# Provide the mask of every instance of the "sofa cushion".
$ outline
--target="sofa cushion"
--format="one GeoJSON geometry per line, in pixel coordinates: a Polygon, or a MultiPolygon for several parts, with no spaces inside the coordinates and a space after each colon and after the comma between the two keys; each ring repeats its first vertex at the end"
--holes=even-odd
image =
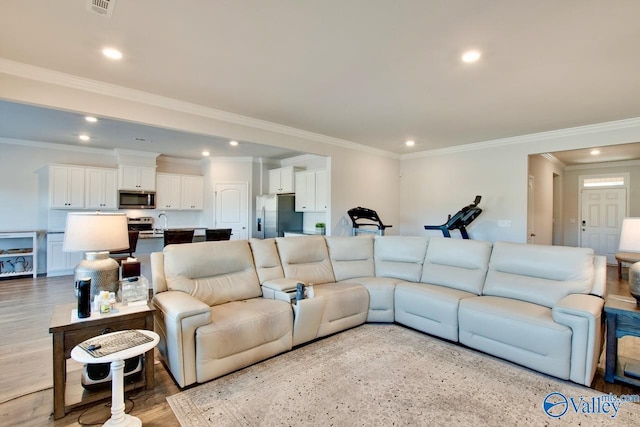
{"type": "Polygon", "coordinates": [[[284,274],[277,249],[275,239],[252,239],[249,241],[252,251],[255,265],[260,283],[263,283],[270,280],[284,278],[284,274]]]}
{"type": "Polygon", "coordinates": [[[169,290],[181,291],[191,295],[210,306],[261,296],[261,289],[254,266],[253,259],[249,245],[247,241],[215,241],[165,246],[163,251],[164,259],[165,279],[169,290]]]}
{"type": "Polygon", "coordinates": [[[395,287],[395,316],[397,322],[421,331],[453,341],[458,341],[458,309],[460,300],[476,296],[476,294],[448,287],[421,283],[400,282],[395,287]]]}
{"type": "Polygon", "coordinates": [[[292,238],[276,238],[277,247],[284,273],[286,278],[299,280],[308,283],[320,284],[334,282],[335,280],[325,240],[323,236],[304,236],[292,238]]]}
{"type": "Polygon", "coordinates": [[[430,238],[420,282],[453,288],[480,295],[483,287],[491,253],[491,242],[462,239],[457,239],[438,237],[430,238]]]}
{"type": "Polygon", "coordinates": [[[484,295],[500,296],[534,303],[549,307],[553,307],[559,300],[572,293],[588,294],[591,290],[594,277],[594,251],[590,248],[582,248],[526,244],[518,243],[496,242],[493,247],[488,271],[483,290],[484,295]]]}
{"type": "Polygon", "coordinates": [[[325,237],[336,281],[340,281],[356,277],[370,277],[375,275],[373,236],[362,235],[354,237],[325,237]]]}
{"type": "Polygon", "coordinates": [[[365,323],[367,317],[369,305],[369,295],[365,287],[358,284],[350,283],[328,283],[317,286],[314,286],[314,298],[320,298],[324,299],[324,308],[318,331],[317,337],[326,336],[365,323]]]}
{"type": "Polygon", "coordinates": [[[211,323],[200,327],[196,331],[196,360],[197,382],[204,382],[280,353],[292,349],[292,339],[293,315],[290,304],[284,301],[256,298],[248,300],[231,302],[226,304],[211,307],[211,323]]]}
{"type": "Polygon", "coordinates": [[[459,305],[459,339],[462,344],[511,361],[547,374],[564,379],[569,379],[571,354],[572,330],[568,327],[555,322],[552,317],[552,310],[543,306],[513,299],[488,296],[480,296],[462,299],[459,305]]]}
{"type": "Polygon", "coordinates": [[[387,277],[414,282],[419,282],[421,277],[423,264],[424,262],[429,238],[425,237],[401,236],[375,236],[374,244],[375,262],[375,275],[379,277],[387,277]]]}
{"type": "Polygon", "coordinates": [[[401,280],[392,278],[378,277],[358,277],[349,279],[337,283],[341,284],[346,283],[358,284],[364,286],[367,290],[369,294],[369,306],[367,318],[367,322],[385,322],[392,323],[395,321],[394,304],[394,297],[395,287],[401,280]]]}

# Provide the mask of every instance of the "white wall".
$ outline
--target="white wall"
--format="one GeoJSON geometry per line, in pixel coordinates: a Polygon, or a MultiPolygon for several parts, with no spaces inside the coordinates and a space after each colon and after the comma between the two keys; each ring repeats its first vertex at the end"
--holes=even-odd
{"type": "MultiPolygon", "coordinates": [[[[423,224],[444,224],[448,214],[452,214],[471,202],[476,194],[482,195],[481,207],[484,212],[470,225],[469,232],[471,238],[492,241],[502,240],[520,242],[526,242],[528,156],[532,154],[636,142],[640,141],[640,121],[636,119],[587,126],[513,138],[418,154],[413,156],[404,156],[402,161],[401,212],[402,234],[425,235],[442,235],[438,232],[423,230],[423,224]],[[511,220],[511,228],[498,227],[498,220],[511,220]]],[[[565,174],[565,193],[571,179],[565,174]]],[[[565,244],[571,244],[571,240],[565,237],[565,244]]],[[[565,206],[569,202],[565,194],[565,206]]],[[[565,225],[570,214],[564,218],[565,225]]]]}
{"type": "Polygon", "coordinates": [[[534,241],[536,244],[553,244],[554,198],[554,174],[559,176],[562,180],[563,171],[562,167],[557,163],[551,161],[539,155],[533,155],[529,157],[529,175],[534,177],[535,188],[534,193],[535,197],[534,204],[534,227],[530,230],[536,235],[534,241]]]}

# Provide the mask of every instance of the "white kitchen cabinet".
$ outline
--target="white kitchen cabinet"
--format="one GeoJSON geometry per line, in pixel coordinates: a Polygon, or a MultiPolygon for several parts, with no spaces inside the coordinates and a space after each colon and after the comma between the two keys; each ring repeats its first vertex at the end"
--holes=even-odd
{"type": "Polygon", "coordinates": [[[163,173],[157,173],[156,208],[164,210],[202,210],[204,207],[204,179],[200,176],[186,175],[163,173]]]}
{"type": "Polygon", "coordinates": [[[58,165],[53,165],[49,167],[49,207],[53,209],[80,209],[84,208],[85,186],[85,167],[58,165]]]}
{"type": "Polygon", "coordinates": [[[182,194],[181,205],[183,210],[202,210],[204,207],[204,181],[203,177],[197,176],[192,176],[184,175],[182,178],[182,194]]]}
{"type": "Polygon", "coordinates": [[[102,210],[109,209],[117,209],[118,205],[117,200],[117,182],[118,172],[116,169],[96,168],[85,168],[85,208],[102,210]]]}
{"type": "Polygon", "coordinates": [[[155,167],[151,166],[134,165],[120,164],[119,169],[118,177],[119,182],[118,186],[120,190],[156,191],[156,174],[155,167]]]}
{"type": "Polygon", "coordinates": [[[297,168],[291,166],[269,170],[269,194],[295,193],[295,173],[303,169],[297,168]]]}
{"type": "Polygon", "coordinates": [[[157,178],[156,205],[156,209],[169,210],[178,210],[180,209],[182,193],[182,179],[181,175],[174,174],[158,173],[157,178]]]}
{"type": "Polygon", "coordinates": [[[295,195],[295,210],[299,212],[325,212],[327,208],[327,195],[326,170],[319,170],[317,171],[309,171],[297,172],[295,175],[295,186],[296,190],[295,195]]]}
{"type": "Polygon", "coordinates": [[[326,212],[328,204],[328,189],[327,170],[317,170],[315,173],[315,204],[317,212],[326,212]]]}
{"type": "Polygon", "coordinates": [[[65,275],[70,275],[74,273],[75,266],[82,261],[84,254],[81,252],[63,252],[62,248],[64,239],[64,233],[51,233],[47,235],[47,249],[46,253],[47,263],[47,276],[49,277],[65,275]]]}

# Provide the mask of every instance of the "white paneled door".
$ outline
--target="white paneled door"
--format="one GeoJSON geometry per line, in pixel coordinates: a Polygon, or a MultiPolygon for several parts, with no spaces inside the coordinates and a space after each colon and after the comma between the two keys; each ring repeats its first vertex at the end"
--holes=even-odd
{"type": "Polygon", "coordinates": [[[215,183],[215,228],[232,228],[231,240],[244,240],[248,239],[248,219],[249,215],[248,198],[248,183],[215,183]]]}
{"type": "Polygon", "coordinates": [[[581,220],[580,229],[581,242],[580,246],[593,248],[597,255],[606,255],[608,263],[615,264],[615,254],[618,250],[621,225],[626,212],[626,189],[583,189],[581,193],[581,220]]]}

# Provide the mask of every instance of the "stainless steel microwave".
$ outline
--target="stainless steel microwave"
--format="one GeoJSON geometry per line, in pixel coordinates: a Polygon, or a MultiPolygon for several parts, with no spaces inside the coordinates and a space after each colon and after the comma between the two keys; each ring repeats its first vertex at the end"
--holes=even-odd
{"type": "Polygon", "coordinates": [[[156,193],[152,191],[119,190],[119,209],[156,209],[156,193]]]}

